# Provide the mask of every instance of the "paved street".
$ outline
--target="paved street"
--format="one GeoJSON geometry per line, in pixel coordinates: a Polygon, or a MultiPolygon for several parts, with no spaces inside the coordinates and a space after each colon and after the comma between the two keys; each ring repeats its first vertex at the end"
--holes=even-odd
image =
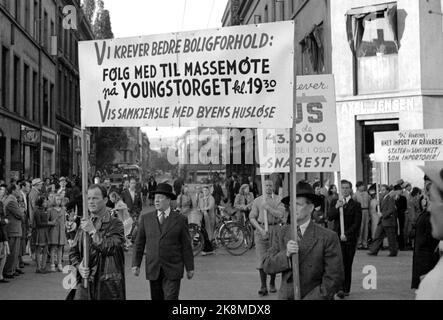
{"type": "MultiPolygon", "coordinates": [[[[255,258],[253,249],[242,257],[234,257],[220,249],[216,255],[204,257],[198,256],[195,261],[196,267],[195,277],[191,281],[183,280],[180,299],[187,300],[217,300],[221,299],[236,300],[272,300],[277,298],[276,293],[264,298],[258,298],[257,292],[259,288],[258,273],[254,270],[255,258]]],[[[409,289],[410,285],[412,252],[401,252],[397,258],[387,258],[387,252],[381,252],[378,257],[368,257],[364,251],[357,252],[354,268],[353,283],[352,288],[353,292],[350,299],[361,300],[393,300],[397,299],[406,300],[414,299],[414,292],[409,289]],[[363,290],[362,283],[364,276],[362,270],[365,265],[374,265],[377,270],[377,290],[363,290]]],[[[57,300],[64,299],[67,293],[62,284],[63,279],[66,275],[59,273],[53,273],[44,275],[34,273],[34,268],[30,266],[25,269],[25,274],[7,284],[0,284],[0,300],[28,300],[32,299],[41,300],[57,300]]],[[[134,300],[144,300],[149,298],[149,286],[144,276],[144,266],[140,278],[133,277],[130,271],[131,253],[126,254],[126,281],[127,299],[134,300]]]]}

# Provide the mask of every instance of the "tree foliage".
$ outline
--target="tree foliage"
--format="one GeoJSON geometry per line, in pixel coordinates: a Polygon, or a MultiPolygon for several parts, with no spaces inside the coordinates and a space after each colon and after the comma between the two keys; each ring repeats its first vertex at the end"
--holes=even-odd
{"type": "Polygon", "coordinates": [[[90,24],[91,23],[92,25],[92,19],[96,8],[96,4],[95,0],[84,0],[83,9],[84,12],[90,24]]]}
{"type": "Polygon", "coordinates": [[[96,167],[98,170],[102,170],[108,165],[112,163],[114,159],[115,152],[126,147],[128,143],[128,138],[126,132],[124,128],[116,127],[105,127],[103,128],[99,128],[95,139],[96,147],[96,167]]]}
{"type": "Polygon", "coordinates": [[[110,14],[108,10],[104,9],[104,4],[102,0],[98,0],[97,3],[98,9],[93,28],[95,39],[101,40],[104,39],[110,39],[114,38],[114,33],[113,35],[111,23],[110,14]]]}

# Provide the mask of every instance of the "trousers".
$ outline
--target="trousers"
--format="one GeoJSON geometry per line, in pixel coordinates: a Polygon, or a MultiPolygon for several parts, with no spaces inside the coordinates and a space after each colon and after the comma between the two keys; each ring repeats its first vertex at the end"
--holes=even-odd
{"type": "Polygon", "coordinates": [[[164,272],[162,268],[160,268],[160,273],[158,279],[150,282],[150,286],[151,298],[153,300],[178,300],[179,296],[180,287],[181,279],[177,280],[171,280],[166,278],[164,272]]]}

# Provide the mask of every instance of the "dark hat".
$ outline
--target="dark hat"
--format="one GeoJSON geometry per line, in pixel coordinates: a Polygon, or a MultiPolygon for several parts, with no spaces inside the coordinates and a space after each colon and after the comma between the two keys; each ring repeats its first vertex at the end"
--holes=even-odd
{"type": "Polygon", "coordinates": [[[307,198],[313,202],[316,208],[322,204],[322,198],[319,196],[315,194],[314,190],[311,185],[305,182],[299,182],[296,187],[296,196],[299,197],[303,197],[307,198]]]}
{"type": "Polygon", "coordinates": [[[156,190],[151,193],[154,194],[161,194],[165,195],[171,199],[172,200],[176,200],[177,198],[177,197],[173,192],[172,186],[166,183],[159,183],[156,190]]]}
{"type": "Polygon", "coordinates": [[[290,197],[288,196],[284,198],[281,200],[281,204],[282,203],[287,206],[291,205],[290,204],[290,197]]]}

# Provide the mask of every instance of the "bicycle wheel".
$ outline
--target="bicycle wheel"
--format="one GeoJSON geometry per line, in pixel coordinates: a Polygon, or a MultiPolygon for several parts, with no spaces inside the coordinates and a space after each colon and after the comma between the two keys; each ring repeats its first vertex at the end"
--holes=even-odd
{"type": "Polygon", "coordinates": [[[191,243],[194,257],[195,256],[196,256],[201,252],[204,247],[205,240],[204,239],[203,233],[197,225],[191,224],[189,227],[190,236],[191,238],[191,243]]]}
{"type": "Polygon", "coordinates": [[[247,234],[248,233],[244,227],[236,223],[232,223],[230,224],[226,224],[221,232],[221,236],[220,236],[222,244],[231,255],[238,256],[242,255],[248,251],[250,245],[249,240],[247,234]]]}

